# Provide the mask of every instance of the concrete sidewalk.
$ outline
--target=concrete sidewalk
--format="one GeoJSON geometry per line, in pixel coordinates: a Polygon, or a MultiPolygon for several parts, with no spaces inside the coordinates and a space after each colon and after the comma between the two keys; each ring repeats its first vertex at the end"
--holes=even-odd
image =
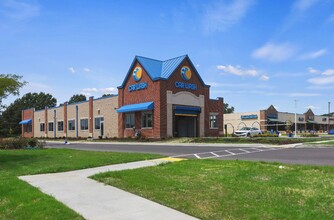
{"type": "Polygon", "coordinates": [[[166,159],[161,159],[120,164],[100,167],[60,173],[23,176],[19,178],[38,188],[43,192],[52,196],[80,214],[86,219],[135,219],[140,219],[147,220],[152,219],[157,219],[161,220],[166,219],[197,219],[193,217],[151,201],[111,186],[102,184],[87,177],[102,172],[130,169],[153,166],[169,161],[170,159],[166,159]]]}

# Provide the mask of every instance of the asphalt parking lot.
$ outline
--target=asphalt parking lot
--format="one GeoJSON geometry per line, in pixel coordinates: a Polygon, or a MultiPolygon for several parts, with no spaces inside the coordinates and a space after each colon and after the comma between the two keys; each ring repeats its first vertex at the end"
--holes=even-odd
{"type": "Polygon", "coordinates": [[[307,145],[287,146],[268,146],[260,144],[246,144],[238,145],[234,144],[228,145],[220,145],[214,144],[210,145],[196,144],[174,144],[130,143],[80,143],[74,142],[67,145],[60,143],[55,143],[49,142],[47,145],[48,148],[66,148],[83,150],[104,151],[124,152],[145,153],[152,153],[170,157],[179,158],[206,159],[233,160],[242,160],[261,161],[278,162],[292,164],[326,165],[334,165],[334,148],[319,147],[307,145]]]}

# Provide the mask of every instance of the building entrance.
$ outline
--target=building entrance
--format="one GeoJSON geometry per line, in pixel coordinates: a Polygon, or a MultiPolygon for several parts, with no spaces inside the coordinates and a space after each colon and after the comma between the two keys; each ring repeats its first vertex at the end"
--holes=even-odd
{"type": "Polygon", "coordinates": [[[191,116],[175,116],[175,133],[176,137],[196,137],[197,135],[197,117],[191,116]]]}
{"type": "Polygon", "coordinates": [[[198,117],[201,111],[201,107],[187,106],[174,106],[174,136],[177,137],[194,137],[198,136],[197,127],[198,129],[198,117]]]}

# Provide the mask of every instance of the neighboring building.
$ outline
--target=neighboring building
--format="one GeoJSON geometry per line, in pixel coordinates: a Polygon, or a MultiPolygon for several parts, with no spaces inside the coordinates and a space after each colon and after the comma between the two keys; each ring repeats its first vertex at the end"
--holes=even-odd
{"type": "MultiPolygon", "coordinates": [[[[234,131],[246,126],[259,128],[263,131],[295,131],[295,113],[278,112],[272,104],[268,109],[251,112],[224,114],[224,122],[227,129],[227,134],[232,134],[234,131]]],[[[333,118],[329,118],[328,116],[318,116],[313,113],[310,108],[306,113],[302,114],[297,114],[297,132],[309,132],[313,131],[318,132],[323,132],[327,131],[333,127],[333,118]]]]}
{"type": "Polygon", "coordinates": [[[164,61],[160,61],[139,56],[135,57],[123,82],[118,88],[118,96],[96,99],[90,98],[89,101],[71,104],[53,108],[36,111],[30,109],[22,111],[22,137],[46,137],[53,138],[62,137],[83,138],[90,137],[94,138],[103,137],[133,137],[135,132],[140,130],[143,137],[152,138],[209,136],[223,136],[224,105],[222,97],[215,100],[210,99],[210,86],[205,84],[187,55],[164,61]]]}
{"type": "Polygon", "coordinates": [[[118,104],[118,96],[108,96],[94,100],[91,96],[88,101],[69,104],[65,103],[61,106],[52,108],[47,108],[36,111],[33,109],[22,110],[22,121],[19,123],[22,124],[22,136],[27,137],[65,138],[87,138],[89,137],[94,138],[105,137],[109,138],[118,136],[117,112],[116,111],[118,104]]]}

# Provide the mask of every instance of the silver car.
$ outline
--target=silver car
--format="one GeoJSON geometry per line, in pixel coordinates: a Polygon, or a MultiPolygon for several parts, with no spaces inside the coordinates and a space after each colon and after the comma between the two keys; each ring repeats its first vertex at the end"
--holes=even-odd
{"type": "Polygon", "coordinates": [[[250,137],[255,135],[262,134],[262,132],[259,128],[251,127],[244,127],[234,132],[234,136],[235,135],[239,137],[250,137]]]}

